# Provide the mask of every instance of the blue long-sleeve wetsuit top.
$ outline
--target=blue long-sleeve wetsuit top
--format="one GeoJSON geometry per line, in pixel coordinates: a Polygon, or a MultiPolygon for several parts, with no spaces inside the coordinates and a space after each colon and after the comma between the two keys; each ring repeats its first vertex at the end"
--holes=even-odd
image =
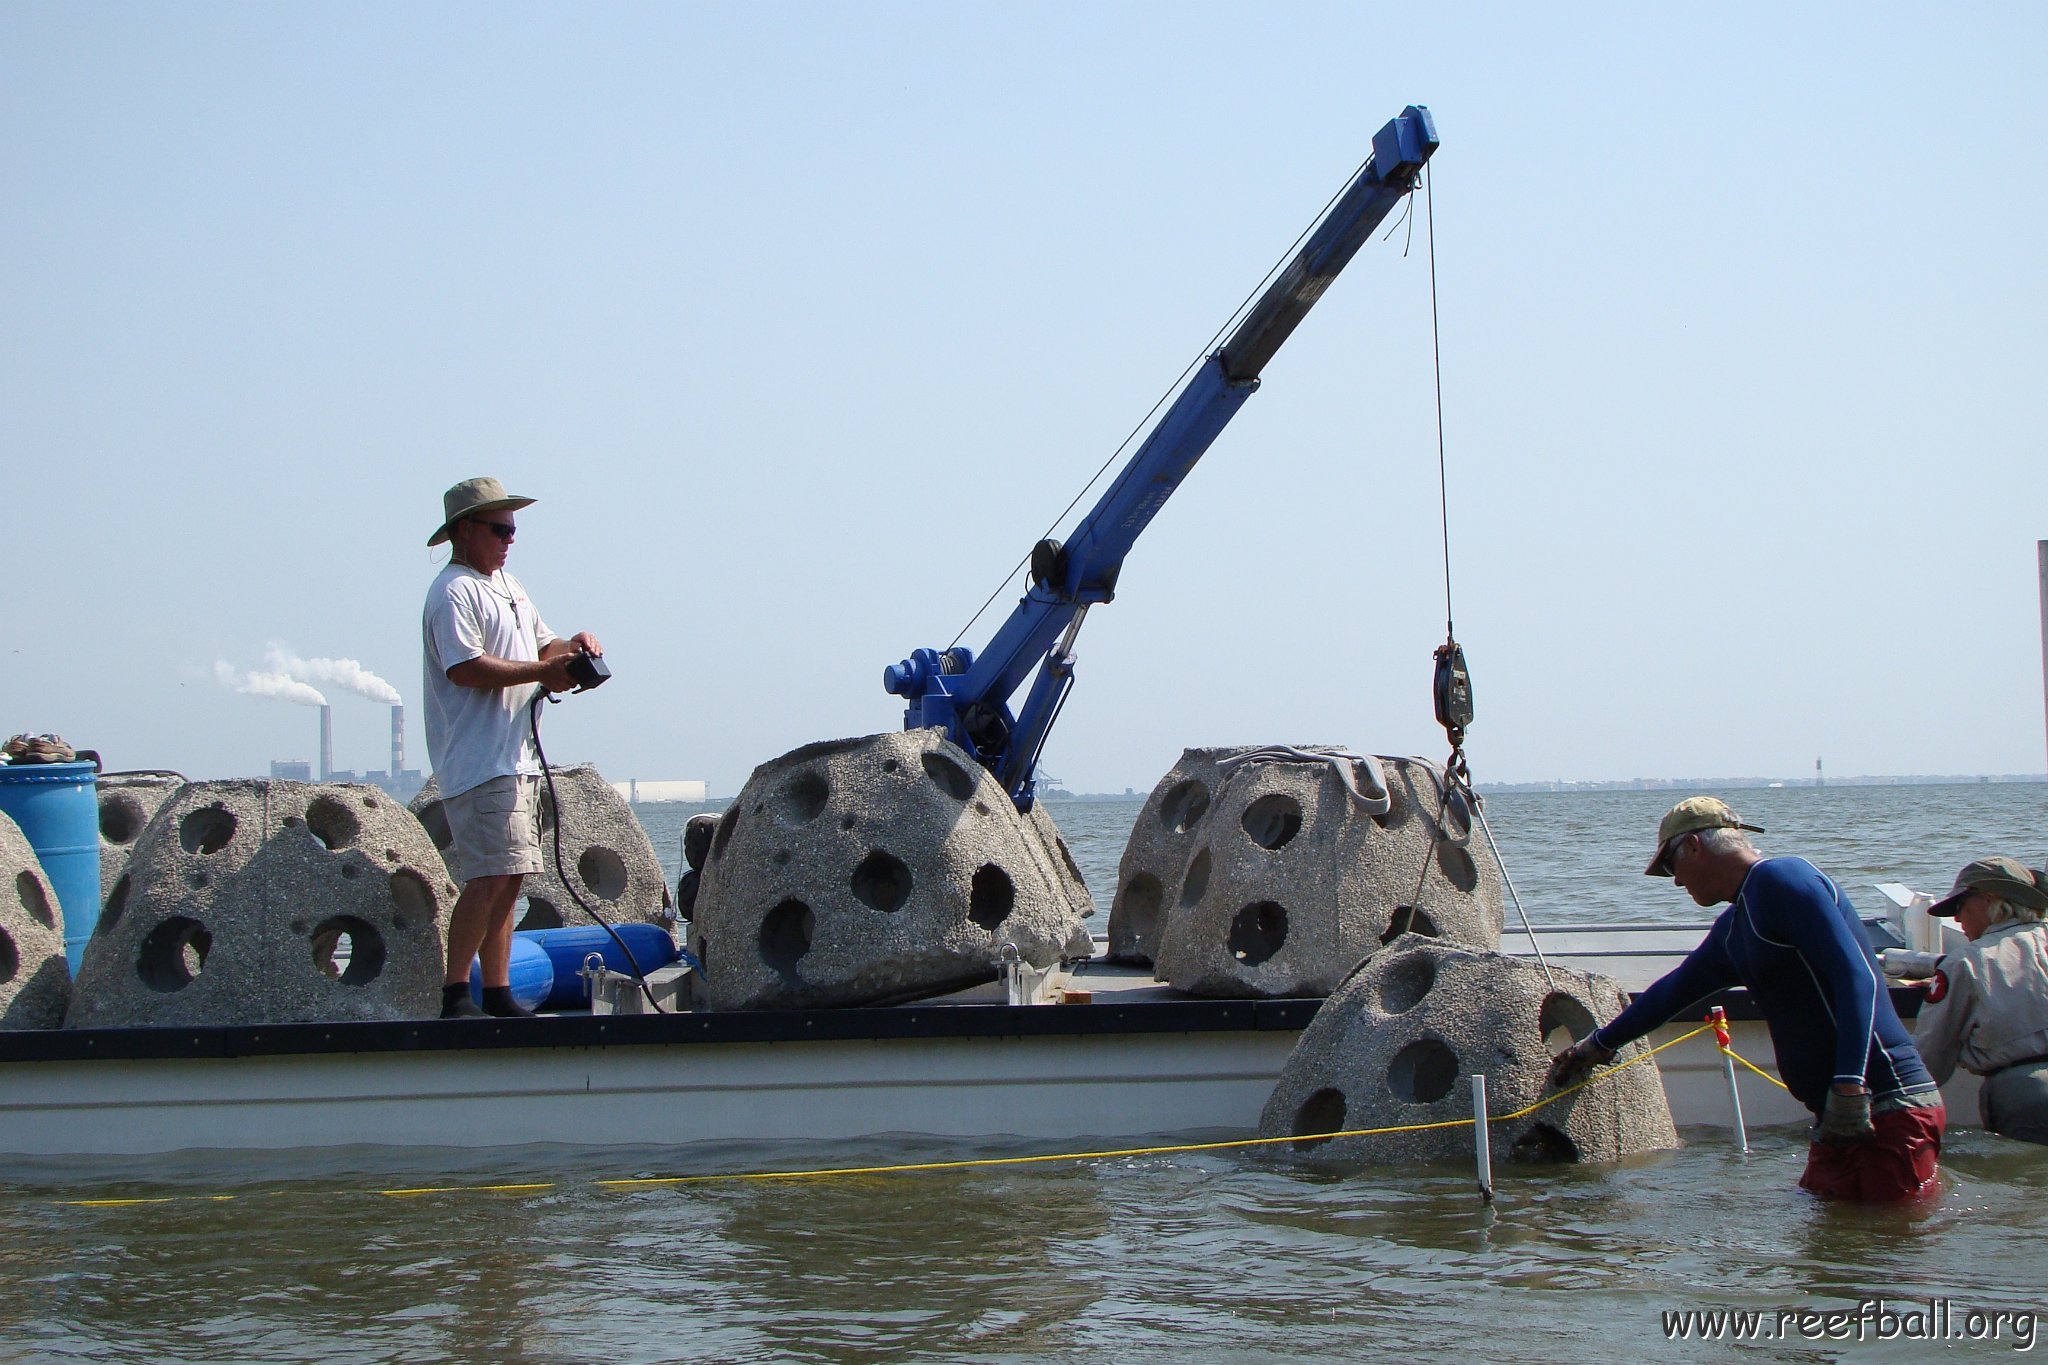
{"type": "Polygon", "coordinates": [[[1599,1045],[1616,1049],[1650,1032],[1686,1008],[1736,983],[1748,989],[1768,1023],[1781,1077],[1792,1095],[1818,1114],[1832,1083],[1845,1080],[1867,1085],[1874,1110],[1930,1102],[1939,1092],[1894,1010],[1877,963],[1851,903],[1831,879],[1802,857],[1761,859],[1751,867],[1731,905],[1715,921],[1701,944],[1676,968],[1638,995],[1620,1015],[1591,1035],[1599,1045]]]}

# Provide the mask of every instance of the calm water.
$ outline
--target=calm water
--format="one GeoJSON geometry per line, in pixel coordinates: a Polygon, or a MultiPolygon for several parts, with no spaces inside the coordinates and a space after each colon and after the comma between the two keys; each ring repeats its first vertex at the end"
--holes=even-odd
{"type": "MultiPolygon", "coordinates": [[[[1658,1313],[1679,1308],[1830,1309],[1870,1296],[1953,1299],[1953,1311],[2048,1307],[2048,1268],[2034,1239],[2048,1233],[2048,1152],[1969,1132],[1950,1139],[1941,1198],[1923,1209],[1871,1211],[1820,1206],[1795,1191],[1804,1137],[1774,1129],[1744,1158],[1711,1131],[1689,1132],[1689,1147],[1614,1167],[1502,1172],[1500,1205],[1481,1209],[1462,1170],[1418,1170],[1347,1179],[1302,1176],[1256,1156],[1202,1153],[921,1175],[610,1190],[595,1179],[1012,1154],[1023,1148],[902,1143],[602,1152],[536,1150],[41,1164],[0,1174],[0,1361],[1322,1360],[1376,1357],[1608,1361],[1722,1356],[1727,1348],[1665,1342],[1658,1313]],[[384,1196],[380,1187],[547,1181],[542,1191],[384,1196]],[[151,1197],[165,1202],[88,1209],[63,1202],[83,1196],[151,1197]]],[[[1970,857],[2001,850],[2038,862],[2048,837],[2048,787],[1809,788],[1729,793],[1772,850],[1805,852],[1875,907],[1870,881],[1897,880],[1936,890],[1970,857]]],[[[1698,917],[1674,890],[1639,874],[1668,793],[1497,795],[1487,810],[1523,899],[1538,922],[1698,917]]],[[[1106,912],[1122,842],[1139,802],[1061,804],[1053,808],[1106,912]]],[[[2015,1355],[2011,1327],[2003,1345],[1817,1341],[1760,1343],[1761,1359],[1918,1359],[2015,1355]]],[[[641,811],[673,876],[682,810],[641,811]]]]}

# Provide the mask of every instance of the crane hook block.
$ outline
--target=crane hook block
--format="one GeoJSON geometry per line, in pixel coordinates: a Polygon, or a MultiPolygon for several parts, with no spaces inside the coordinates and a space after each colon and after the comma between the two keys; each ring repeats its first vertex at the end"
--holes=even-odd
{"type": "Polygon", "coordinates": [[[1434,702],[1437,722],[1453,735],[1453,740],[1470,726],[1474,718],[1474,707],[1472,683],[1461,646],[1454,641],[1448,641],[1435,650],[1434,702]]]}

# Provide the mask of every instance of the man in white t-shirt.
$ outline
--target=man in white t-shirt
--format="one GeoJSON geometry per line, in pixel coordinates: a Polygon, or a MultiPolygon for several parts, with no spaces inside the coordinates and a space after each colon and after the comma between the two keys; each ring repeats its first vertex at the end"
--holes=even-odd
{"type": "Polygon", "coordinates": [[[427,544],[451,543],[452,559],[428,590],[423,616],[424,685],[427,745],[453,841],[452,850],[463,888],[451,915],[442,1018],[527,1015],[512,999],[508,985],[514,914],[524,876],[542,869],[536,814],[540,766],[528,712],[539,688],[556,693],[573,688],[569,662],[580,653],[603,654],[598,641],[586,632],[561,640],[544,624],[519,582],[503,569],[517,530],[513,514],[535,499],[509,496],[496,478],[471,478],[444,494],[444,521],[427,544]],[[483,986],[482,1010],[469,998],[469,965],[480,957],[483,986]]]}

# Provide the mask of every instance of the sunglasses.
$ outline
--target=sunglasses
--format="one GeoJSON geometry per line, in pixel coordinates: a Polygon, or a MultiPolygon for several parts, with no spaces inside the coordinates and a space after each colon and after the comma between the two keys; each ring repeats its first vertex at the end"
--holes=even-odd
{"type": "Polygon", "coordinates": [[[472,519],[474,523],[488,529],[498,540],[508,542],[513,539],[517,529],[515,524],[485,521],[478,519],[472,519]]]}

